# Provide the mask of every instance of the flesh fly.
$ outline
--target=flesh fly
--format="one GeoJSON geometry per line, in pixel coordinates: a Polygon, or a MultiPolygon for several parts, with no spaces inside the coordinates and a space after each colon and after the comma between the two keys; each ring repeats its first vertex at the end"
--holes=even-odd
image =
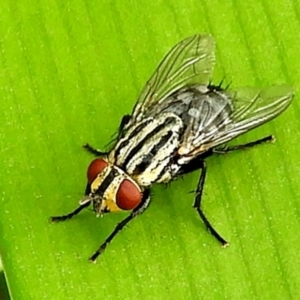
{"type": "Polygon", "coordinates": [[[201,200],[207,170],[205,159],[215,153],[225,153],[254,146],[272,140],[273,135],[246,144],[229,147],[226,143],[238,136],[278,116],[290,105],[294,94],[289,86],[275,86],[267,88],[242,88],[231,90],[220,85],[212,85],[210,81],[215,61],[215,40],[210,34],[190,36],[175,45],[165,57],[145,86],[140,95],[131,114],[123,116],[118,132],[118,136],[111,150],[107,152],[99,151],[88,145],[83,146],[90,152],[97,156],[88,167],[87,176],[88,180],[85,195],[77,209],[67,215],[52,217],[52,222],[63,221],[71,218],[85,208],[91,205],[97,215],[118,211],[130,211],[129,215],[119,223],[95,253],[89,259],[94,262],[119,231],[135,217],[146,210],[150,203],[150,189],[154,183],[167,183],[182,175],[195,171],[200,170],[200,177],[195,192],[194,207],[210,232],[225,247],[228,242],[214,229],[201,209],[201,200]]]}

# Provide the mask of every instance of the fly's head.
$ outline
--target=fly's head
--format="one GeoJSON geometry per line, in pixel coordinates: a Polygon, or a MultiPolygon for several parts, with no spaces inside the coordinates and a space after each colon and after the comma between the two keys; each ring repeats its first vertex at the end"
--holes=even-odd
{"type": "Polygon", "coordinates": [[[88,168],[87,173],[88,182],[86,192],[86,197],[80,201],[80,205],[84,205],[88,203],[92,203],[95,212],[97,216],[101,215],[104,213],[126,210],[132,210],[140,204],[142,200],[142,190],[134,180],[118,167],[110,163],[104,158],[97,158],[91,162],[88,168]]]}

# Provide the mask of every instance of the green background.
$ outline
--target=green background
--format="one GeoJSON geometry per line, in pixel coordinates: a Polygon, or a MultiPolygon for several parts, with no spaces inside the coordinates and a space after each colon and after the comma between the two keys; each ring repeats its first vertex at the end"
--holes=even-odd
{"type": "Polygon", "coordinates": [[[0,9],[0,157],[2,164],[0,171],[1,192],[0,213],[0,247],[5,275],[12,299],[264,299],[297,299],[300,288],[299,236],[300,226],[299,132],[300,42],[300,4],[296,1],[195,1],[191,0],[135,1],[86,1],[3,0],[0,9]],[[209,32],[215,37],[217,44],[217,63],[213,79],[216,83],[224,76],[232,87],[288,84],[294,87],[296,96],[291,107],[279,118],[237,139],[234,143],[246,142],[274,133],[277,139],[275,144],[262,145],[257,148],[208,159],[208,175],[203,197],[203,207],[210,220],[222,235],[230,241],[230,247],[223,249],[206,230],[191,206],[198,174],[192,174],[173,183],[170,187],[156,186],[153,190],[153,203],[146,213],[132,222],[112,243],[95,266],[86,260],[111,231],[124,214],[113,214],[97,219],[91,211],[87,210],[71,221],[59,224],[49,224],[47,217],[68,212],[76,207],[84,191],[86,180],[86,168],[92,157],[80,148],[86,141],[100,148],[105,148],[123,115],[130,112],[141,89],[167,51],[180,40],[194,33],[209,32]]]}

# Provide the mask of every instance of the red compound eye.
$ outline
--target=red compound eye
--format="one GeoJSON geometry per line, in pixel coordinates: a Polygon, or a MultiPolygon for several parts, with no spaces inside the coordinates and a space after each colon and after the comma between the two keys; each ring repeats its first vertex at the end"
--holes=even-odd
{"type": "Polygon", "coordinates": [[[121,183],[117,192],[116,199],[116,203],[119,208],[123,210],[131,210],[135,208],[141,201],[142,197],[142,195],[139,189],[130,180],[126,179],[121,183]]]}
{"type": "Polygon", "coordinates": [[[88,168],[87,173],[88,183],[90,183],[91,184],[95,179],[99,173],[100,173],[107,167],[108,163],[103,159],[96,158],[98,159],[93,160],[90,164],[88,168]]]}

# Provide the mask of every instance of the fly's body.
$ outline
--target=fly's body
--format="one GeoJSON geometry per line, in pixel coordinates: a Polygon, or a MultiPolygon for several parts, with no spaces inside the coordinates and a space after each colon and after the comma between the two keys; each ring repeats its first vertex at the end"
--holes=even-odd
{"type": "Polygon", "coordinates": [[[209,142],[212,134],[217,133],[219,129],[216,125],[221,123],[221,120],[228,120],[233,108],[230,98],[226,95],[219,94],[211,88],[200,86],[196,86],[182,89],[173,94],[163,102],[161,106],[145,113],[145,118],[140,122],[134,125],[117,144],[108,157],[109,162],[120,167],[136,181],[138,185],[145,187],[149,187],[154,183],[167,183],[176,177],[180,172],[181,166],[185,165],[198,156],[207,151],[210,147],[203,143],[200,148],[191,150],[195,143],[200,144],[194,137],[199,134],[198,140],[203,141],[207,140],[209,142]],[[199,99],[202,103],[199,107],[199,99]],[[207,133],[211,135],[206,137],[207,133]],[[203,120],[203,115],[206,116],[203,120]],[[155,111],[158,110],[159,114],[155,111]]]}
{"type": "Polygon", "coordinates": [[[142,187],[149,187],[154,183],[167,182],[171,179],[172,173],[171,167],[174,154],[179,145],[182,134],[184,130],[184,125],[182,121],[177,115],[168,112],[161,114],[158,118],[149,117],[133,126],[117,144],[115,148],[109,155],[109,160],[124,169],[127,174],[130,174],[133,179],[142,187]]]}
{"type": "Polygon", "coordinates": [[[150,187],[156,183],[167,183],[179,176],[186,174],[199,169],[201,173],[197,187],[194,203],[194,207],[207,227],[222,245],[227,246],[226,242],[211,225],[201,209],[201,198],[206,175],[206,169],[205,158],[215,153],[225,153],[235,150],[249,147],[274,139],[270,136],[247,144],[230,147],[223,146],[230,140],[276,117],[288,107],[293,97],[291,89],[286,86],[276,86],[264,89],[248,88],[240,88],[232,91],[220,85],[216,86],[209,83],[214,64],[214,39],[209,35],[195,35],[180,42],[168,53],[146,85],[138,99],[131,115],[124,116],[120,124],[118,136],[115,144],[109,152],[101,152],[88,145],[84,147],[98,157],[90,164],[87,173],[88,181],[84,198],[80,202],[80,206],[74,211],[67,215],[56,217],[52,217],[52,221],[63,221],[71,218],[84,208],[92,204],[97,215],[117,211],[131,211],[130,215],[122,221],[94,254],[91,258],[93,262],[103,252],[107,245],[122,228],[132,219],[146,210],[150,203],[150,187]]]}

